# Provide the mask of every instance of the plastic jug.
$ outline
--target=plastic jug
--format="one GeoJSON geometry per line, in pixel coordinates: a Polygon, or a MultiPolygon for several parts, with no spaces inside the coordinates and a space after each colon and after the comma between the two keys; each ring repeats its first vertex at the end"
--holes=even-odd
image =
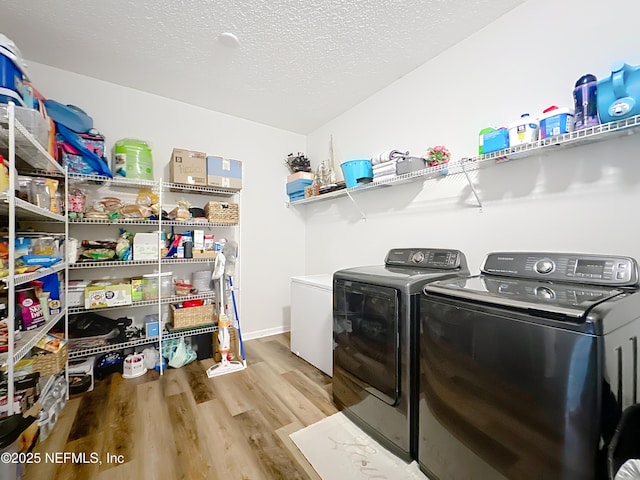
{"type": "Polygon", "coordinates": [[[523,113],[519,119],[509,125],[509,142],[511,147],[518,145],[534,142],[538,139],[539,125],[538,120],[532,117],[527,113],[523,113]]]}
{"type": "Polygon", "coordinates": [[[612,66],[611,75],[597,82],[597,105],[599,117],[602,123],[618,120],[640,114],[640,66],[632,66],[622,62],[618,62],[612,66]]]}
{"type": "Polygon", "coordinates": [[[589,127],[599,125],[597,95],[598,83],[596,77],[591,74],[587,74],[580,77],[576,83],[573,93],[575,109],[575,117],[574,130],[578,130],[589,127]]]}
{"type": "Polygon", "coordinates": [[[145,141],[135,139],[125,138],[116,142],[114,146],[114,159],[113,157],[114,166],[113,170],[115,175],[132,179],[153,180],[153,163],[151,150],[149,146],[145,141]]]}

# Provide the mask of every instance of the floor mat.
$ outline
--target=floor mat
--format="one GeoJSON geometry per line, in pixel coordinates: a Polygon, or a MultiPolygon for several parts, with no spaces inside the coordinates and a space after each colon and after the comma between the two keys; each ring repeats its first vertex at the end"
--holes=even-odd
{"type": "Polygon", "coordinates": [[[334,480],[338,478],[353,479],[428,480],[426,476],[420,472],[416,462],[408,464],[387,450],[361,430],[340,412],[289,435],[289,436],[323,480],[334,480]]]}

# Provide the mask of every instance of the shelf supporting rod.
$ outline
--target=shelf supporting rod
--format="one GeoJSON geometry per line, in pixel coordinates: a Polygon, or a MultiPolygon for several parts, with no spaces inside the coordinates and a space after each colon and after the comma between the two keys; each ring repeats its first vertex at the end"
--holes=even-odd
{"type": "Polygon", "coordinates": [[[366,215],[355,200],[348,189],[345,189],[346,193],[351,200],[353,204],[360,213],[361,215],[362,220],[367,221],[367,219],[366,215]]]}
{"type": "Polygon", "coordinates": [[[466,164],[467,159],[463,158],[460,162],[460,165],[474,196],[478,205],[480,209],[480,212],[482,212],[483,206],[480,198],[474,184],[473,183],[465,167],[465,162],[466,164]]]}
{"type": "MultiPolygon", "coordinates": [[[[162,315],[161,288],[162,270],[162,247],[161,243],[162,229],[162,220],[161,207],[159,210],[158,219],[159,217],[156,243],[157,242],[158,255],[157,259],[158,261],[158,273],[157,288],[158,294],[157,303],[158,325],[159,332],[158,339],[158,349],[160,361],[159,370],[160,376],[164,375],[164,371],[165,367],[162,354],[162,341],[164,326],[163,328],[162,315]]],[[[164,188],[162,188],[163,183],[161,177],[158,184],[159,193],[159,206],[163,205],[163,194],[164,188]]]]}
{"type": "Polygon", "coordinates": [[[15,103],[9,102],[8,112],[9,144],[8,159],[9,187],[7,193],[9,203],[8,220],[9,235],[8,242],[8,276],[6,280],[8,293],[7,294],[8,305],[6,323],[8,330],[7,377],[7,403],[8,415],[11,416],[14,412],[14,360],[15,350],[14,346],[15,324],[15,249],[15,240],[16,224],[15,215],[16,211],[15,200],[15,177],[12,172],[17,170],[15,149],[16,145],[15,138],[16,127],[15,122],[15,103]]]}

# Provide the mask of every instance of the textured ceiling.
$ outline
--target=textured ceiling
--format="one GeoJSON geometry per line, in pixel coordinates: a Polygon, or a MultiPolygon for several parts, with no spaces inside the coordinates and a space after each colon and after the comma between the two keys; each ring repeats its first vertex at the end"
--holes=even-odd
{"type": "Polygon", "coordinates": [[[37,0],[1,0],[0,5],[0,31],[13,40],[21,50],[25,59],[186,102],[291,131],[307,134],[496,19],[526,0],[318,0],[313,2],[288,0],[95,0],[52,2],[37,0]],[[241,44],[236,48],[224,46],[217,38],[223,32],[233,32],[241,44]]]}

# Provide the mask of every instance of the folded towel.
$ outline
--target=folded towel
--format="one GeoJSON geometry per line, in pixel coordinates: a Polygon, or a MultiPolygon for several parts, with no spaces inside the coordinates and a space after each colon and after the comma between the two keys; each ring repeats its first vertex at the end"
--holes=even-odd
{"type": "Polygon", "coordinates": [[[384,175],[392,173],[396,173],[396,161],[393,161],[377,165],[373,167],[373,173],[374,177],[380,175],[384,175]]]}
{"type": "Polygon", "coordinates": [[[378,177],[374,177],[373,181],[375,182],[379,182],[384,181],[398,177],[397,176],[394,172],[393,174],[389,174],[380,176],[378,177]]]}
{"type": "Polygon", "coordinates": [[[372,165],[375,165],[391,161],[392,160],[397,160],[405,157],[409,155],[409,152],[402,152],[398,150],[387,150],[389,151],[382,152],[371,158],[372,165]]]}

